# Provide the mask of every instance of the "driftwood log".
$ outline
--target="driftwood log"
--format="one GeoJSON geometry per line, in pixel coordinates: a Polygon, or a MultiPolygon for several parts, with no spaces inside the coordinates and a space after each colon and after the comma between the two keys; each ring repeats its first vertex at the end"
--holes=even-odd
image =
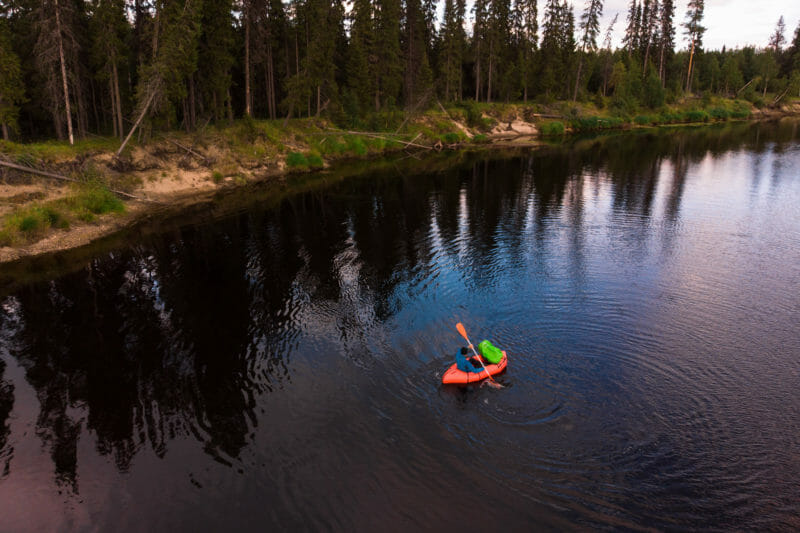
{"type": "MultiPolygon", "coordinates": [[[[75,183],[85,183],[79,180],[58,174],[12,163],[6,161],[0,160],[0,166],[10,168],[19,171],[42,176],[57,180],[75,183]]],[[[146,198],[140,197],[121,191],[113,189],[108,189],[113,193],[123,197],[135,200],[155,202],[146,198]]]]}

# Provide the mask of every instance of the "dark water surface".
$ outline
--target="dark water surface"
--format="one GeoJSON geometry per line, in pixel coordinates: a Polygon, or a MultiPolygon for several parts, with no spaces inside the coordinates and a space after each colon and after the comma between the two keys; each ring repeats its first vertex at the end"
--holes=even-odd
{"type": "Polygon", "coordinates": [[[413,175],[396,166],[289,196],[277,206],[252,205],[201,223],[168,225],[47,280],[7,284],[0,307],[0,530],[203,531],[335,530],[346,531],[587,529],[799,529],[800,521],[800,133],[797,121],[616,135],[506,156],[472,155],[413,175]],[[502,388],[444,388],[439,381],[461,343],[453,324],[463,321],[475,342],[487,337],[510,353],[502,388]]]}

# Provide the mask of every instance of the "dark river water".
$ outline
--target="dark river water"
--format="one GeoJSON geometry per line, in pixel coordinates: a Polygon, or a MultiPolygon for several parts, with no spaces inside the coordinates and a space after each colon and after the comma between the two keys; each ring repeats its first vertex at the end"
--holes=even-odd
{"type": "Polygon", "coordinates": [[[376,162],[373,170],[351,177],[292,178],[278,202],[256,187],[185,217],[166,217],[77,261],[54,257],[45,269],[34,262],[0,269],[0,531],[201,531],[525,531],[545,529],[798,530],[800,518],[800,123],[787,121],[619,134],[537,149],[376,162]],[[463,321],[474,343],[486,337],[510,354],[501,389],[443,387],[440,378],[463,342],[453,326],[463,321]]]}

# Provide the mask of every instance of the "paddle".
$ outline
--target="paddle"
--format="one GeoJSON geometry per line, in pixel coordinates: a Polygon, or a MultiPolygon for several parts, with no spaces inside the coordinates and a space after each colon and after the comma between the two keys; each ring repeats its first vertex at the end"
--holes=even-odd
{"type": "Polygon", "coordinates": [[[475,355],[478,361],[481,365],[486,373],[490,381],[486,382],[491,386],[495,388],[503,388],[503,385],[500,384],[491,376],[483,363],[482,359],[476,351],[473,345],[469,339],[466,332],[465,328],[462,323],[456,323],[456,328],[463,338],[465,339],[475,355]]]}

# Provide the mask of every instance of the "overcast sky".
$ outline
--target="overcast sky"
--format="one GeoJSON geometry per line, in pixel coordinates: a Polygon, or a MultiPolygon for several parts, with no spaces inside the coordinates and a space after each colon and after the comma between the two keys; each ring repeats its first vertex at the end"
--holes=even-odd
{"type": "MultiPolygon", "coordinates": [[[[785,20],[787,47],[791,42],[800,20],[800,0],[706,0],[703,23],[707,30],[704,36],[704,48],[708,50],[719,49],[724,45],[730,48],[741,48],[748,45],[765,48],[781,16],[785,20]]],[[[615,14],[619,13],[612,42],[613,47],[621,47],[630,0],[605,0],[598,45],[602,46],[608,26],[615,14]]],[[[687,0],[676,0],[676,11],[674,21],[676,29],[676,48],[683,49],[687,46],[681,25],[685,19],[687,0]]],[[[588,0],[569,0],[574,6],[576,26],[588,0]]],[[[538,0],[538,7],[540,23],[539,37],[541,38],[542,21],[546,0],[538,0]]],[[[471,31],[471,10],[475,0],[467,0],[468,31],[471,31]]],[[[444,1],[439,0],[438,4],[440,21],[442,17],[444,1]]]]}
{"type": "MultiPolygon", "coordinates": [[[[721,49],[723,45],[732,48],[753,45],[760,47],[765,47],[781,15],[785,19],[787,44],[791,42],[800,19],[800,0],[706,0],[703,24],[707,29],[703,40],[705,49],[721,49]]],[[[626,23],[625,21],[630,0],[605,0],[601,28],[603,38],[609,23],[616,12],[620,14],[615,28],[613,46],[620,47],[626,23]]],[[[676,0],[676,12],[674,21],[676,26],[676,48],[685,48],[686,44],[680,25],[685,19],[687,0],[676,0]]],[[[585,6],[586,0],[574,0],[575,14],[577,21],[585,6]]],[[[543,2],[539,1],[539,9],[543,12],[543,2]]],[[[602,36],[597,44],[601,46],[602,36]]]]}

